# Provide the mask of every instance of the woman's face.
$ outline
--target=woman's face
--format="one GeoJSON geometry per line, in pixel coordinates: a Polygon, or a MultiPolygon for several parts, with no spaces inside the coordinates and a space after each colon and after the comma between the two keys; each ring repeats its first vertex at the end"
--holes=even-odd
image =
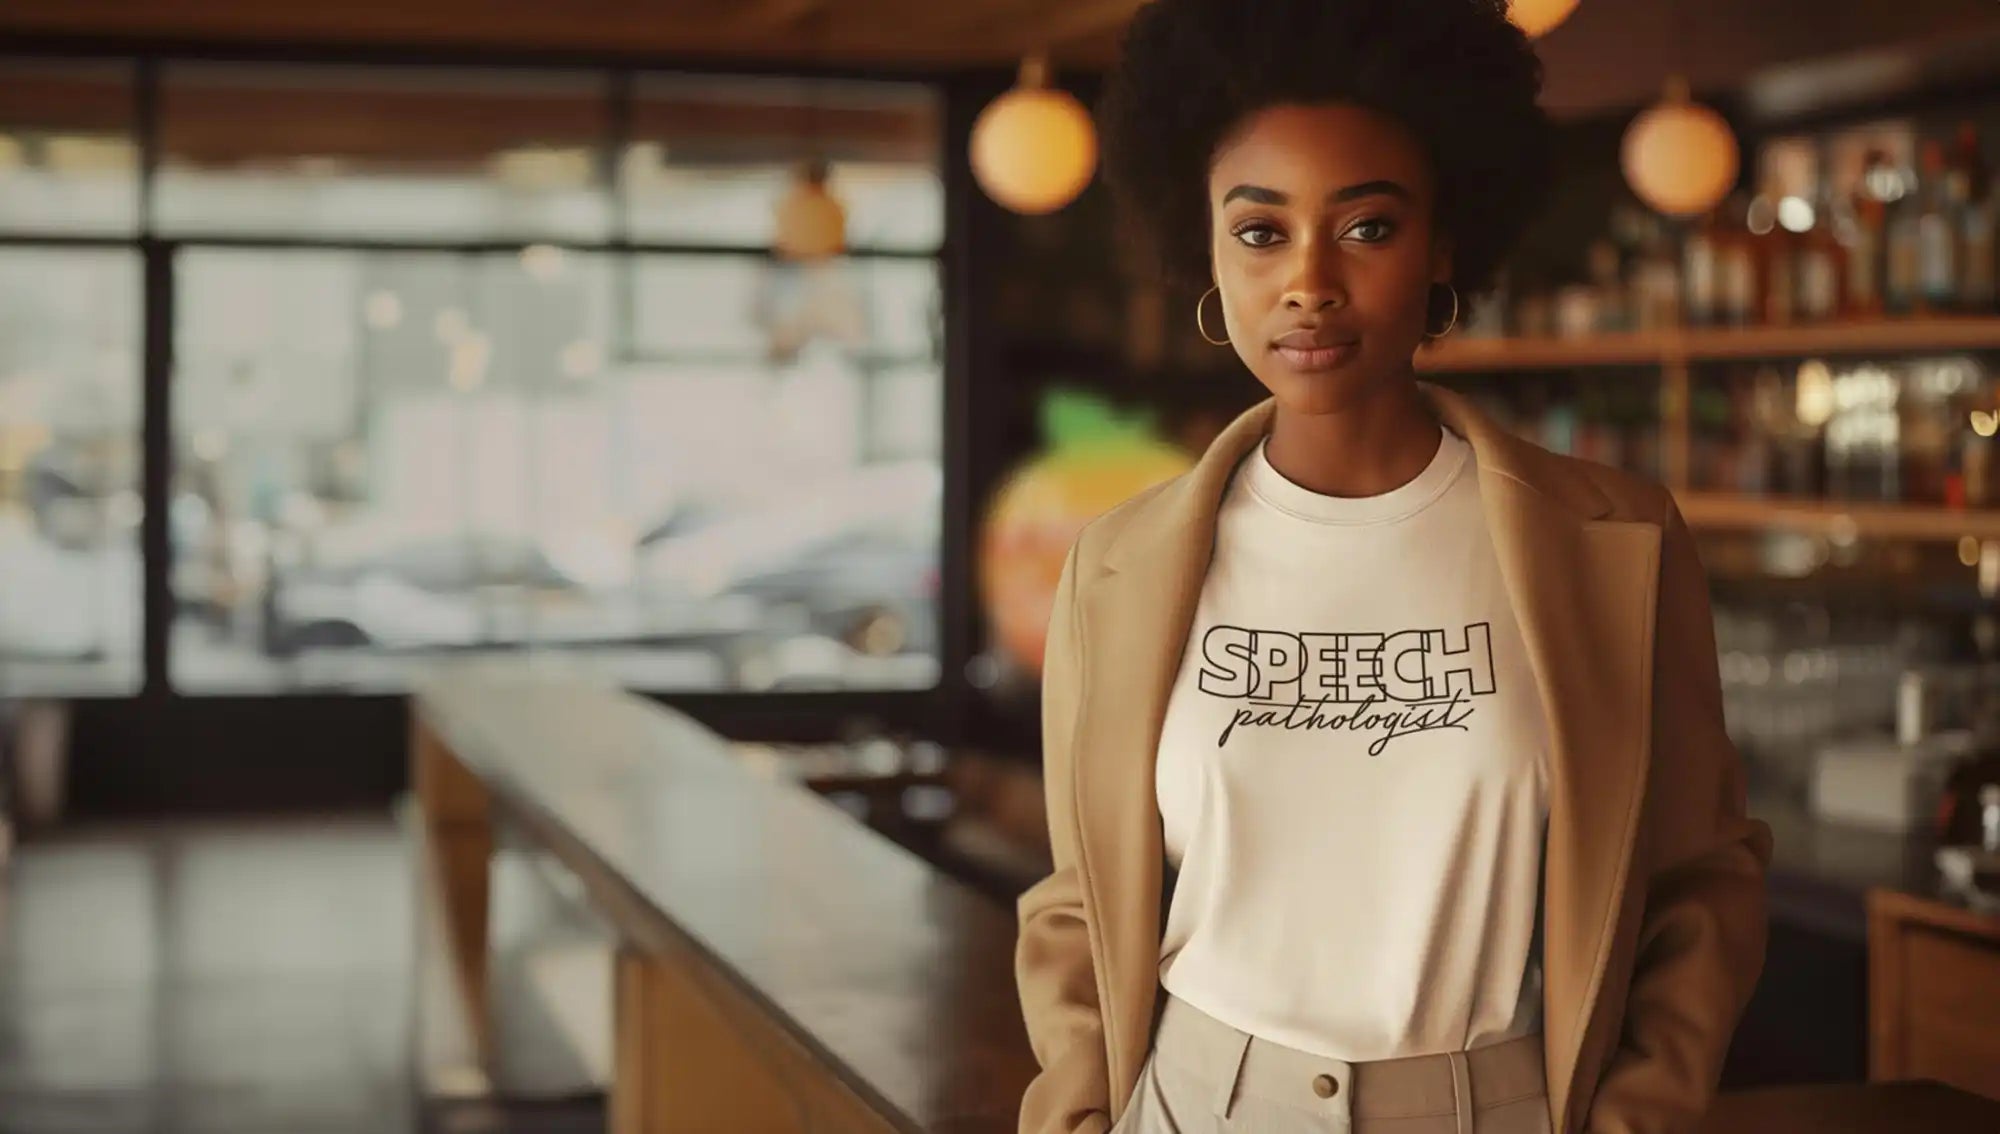
{"type": "MultiPolygon", "coordinates": [[[[1434,184],[1428,161],[1415,137],[1393,120],[1360,107],[1338,104],[1274,106],[1248,117],[1218,148],[1209,174],[1212,264],[1229,339],[1244,363],[1287,411],[1314,414],[1336,411],[1407,375],[1426,323],[1431,284],[1450,278],[1448,243],[1432,227],[1434,184]]],[[[1217,334],[1212,297],[1206,313],[1210,335],[1217,334]]]]}

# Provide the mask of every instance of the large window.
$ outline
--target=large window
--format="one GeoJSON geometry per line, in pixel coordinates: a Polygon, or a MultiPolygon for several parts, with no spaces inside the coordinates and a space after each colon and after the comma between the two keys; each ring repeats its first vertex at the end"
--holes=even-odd
{"type": "MultiPolygon", "coordinates": [[[[429,662],[491,651],[560,651],[642,690],[697,691],[929,689],[938,679],[943,392],[937,105],[925,87],[759,79],[434,69],[167,63],[157,70],[159,164],[133,214],[171,269],[152,277],[172,318],[164,404],[171,405],[164,572],[171,609],[157,614],[170,686],[188,695],[401,689],[429,662]],[[766,254],[774,209],[803,157],[824,159],[848,214],[849,255],[805,265],[766,254]]],[[[140,680],[141,273],[137,246],[83,248],[28,231],[0,246],[0,557],[0,607],[0,695],[13,689],[31,657],[44,692],[100,692],[106,674],[140,680]]]]}
{"type": "Polygon", "coordinates": [[[140,685],[141,606],[139,452],[139,273],[137,256],[127,250],[0,247],[0,695],[128,695],[140,685]]]}
{"type": "Polygon", "coordinates": [[[308,687],[395,688],[413,662],[451,652],[529,645],[596,656],[633,684],[670,689],[925,688],[936,681],[934,599],[940,501],[934,269],[923,261],[800,269],[757,258],[653,254],[628,258],[533,247],[518,254],[187,249],[180,258],[175,397],[175,683],[192,692],[308,687]],[[771,327],[819,308],[828,328],[783,360],[770,357],[771,327]],[[620,289],[630,289],[632,318],[619,315],[620,289]]]}

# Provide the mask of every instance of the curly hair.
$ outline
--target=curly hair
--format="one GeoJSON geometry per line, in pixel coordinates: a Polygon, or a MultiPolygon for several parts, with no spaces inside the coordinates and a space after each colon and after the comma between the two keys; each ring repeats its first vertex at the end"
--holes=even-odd
{"type": "Polygon", "coordinates": [[[1181,285],[1206,288],[1209,269],[1208,169],[1219,144],[1247,115],[1276,104],[1352,103],[1386,115],[1410,130],[1429,156],[1437,184],[1434,223],[1453,240],[1453,286],[1467,296],[1484,290],[1534,214],[1549,177],[1552,129],[1538,102],[1542,68],[1525,35],[1506,18],[1506,0],[1151,0],[1129,22],[1119,62],[1107,78],[1098,107],[1105,179],[1116,198],[1148,232],[1163,269],[1181,285]]]}

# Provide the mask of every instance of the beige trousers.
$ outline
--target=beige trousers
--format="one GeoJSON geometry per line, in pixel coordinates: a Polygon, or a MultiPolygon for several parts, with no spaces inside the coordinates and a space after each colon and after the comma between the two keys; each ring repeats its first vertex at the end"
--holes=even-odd
{"type": "Polygon", "coordinates": [[[1166,999],[1152,1048],[1132,1097],[1111,1134],[1551,1134],[1540,1035],[1530,1035],[1473,1050],[1358,1063],[1325,1058],[1249,1036],[1161,990],[1166,999]]]}

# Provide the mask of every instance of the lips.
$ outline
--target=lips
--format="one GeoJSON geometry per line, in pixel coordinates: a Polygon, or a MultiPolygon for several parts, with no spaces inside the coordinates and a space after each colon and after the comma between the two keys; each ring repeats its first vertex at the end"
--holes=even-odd
{"type": "Polygon", "coordinates": [[[1278,337],[1273,342],[1274,346],[1306,350],[1327,348],[1348,345],[1358,341],[1356,336],[1331,327],[1299,327],[1278,337]]]}
{"type": "Polygon", "coordinates": [[[1338,369],[1352,360],[1358,352],[1358,343],[1348,343],[1330,347],[1304,349],[1282,346],[1275,348],[1276,353],[1296,370],[1304,372],[1320,372],[1338,369]]]}
{"type": "Polygon", "coordinates": [[[1273,351],[1295,369],[1303,371],[1322,371],[1335,369],[1351,361],[1358,352],[1359,340],[1350,334],[1327,327],[1296,329],[1278,337],[1273,343],[1273,351]]]}

